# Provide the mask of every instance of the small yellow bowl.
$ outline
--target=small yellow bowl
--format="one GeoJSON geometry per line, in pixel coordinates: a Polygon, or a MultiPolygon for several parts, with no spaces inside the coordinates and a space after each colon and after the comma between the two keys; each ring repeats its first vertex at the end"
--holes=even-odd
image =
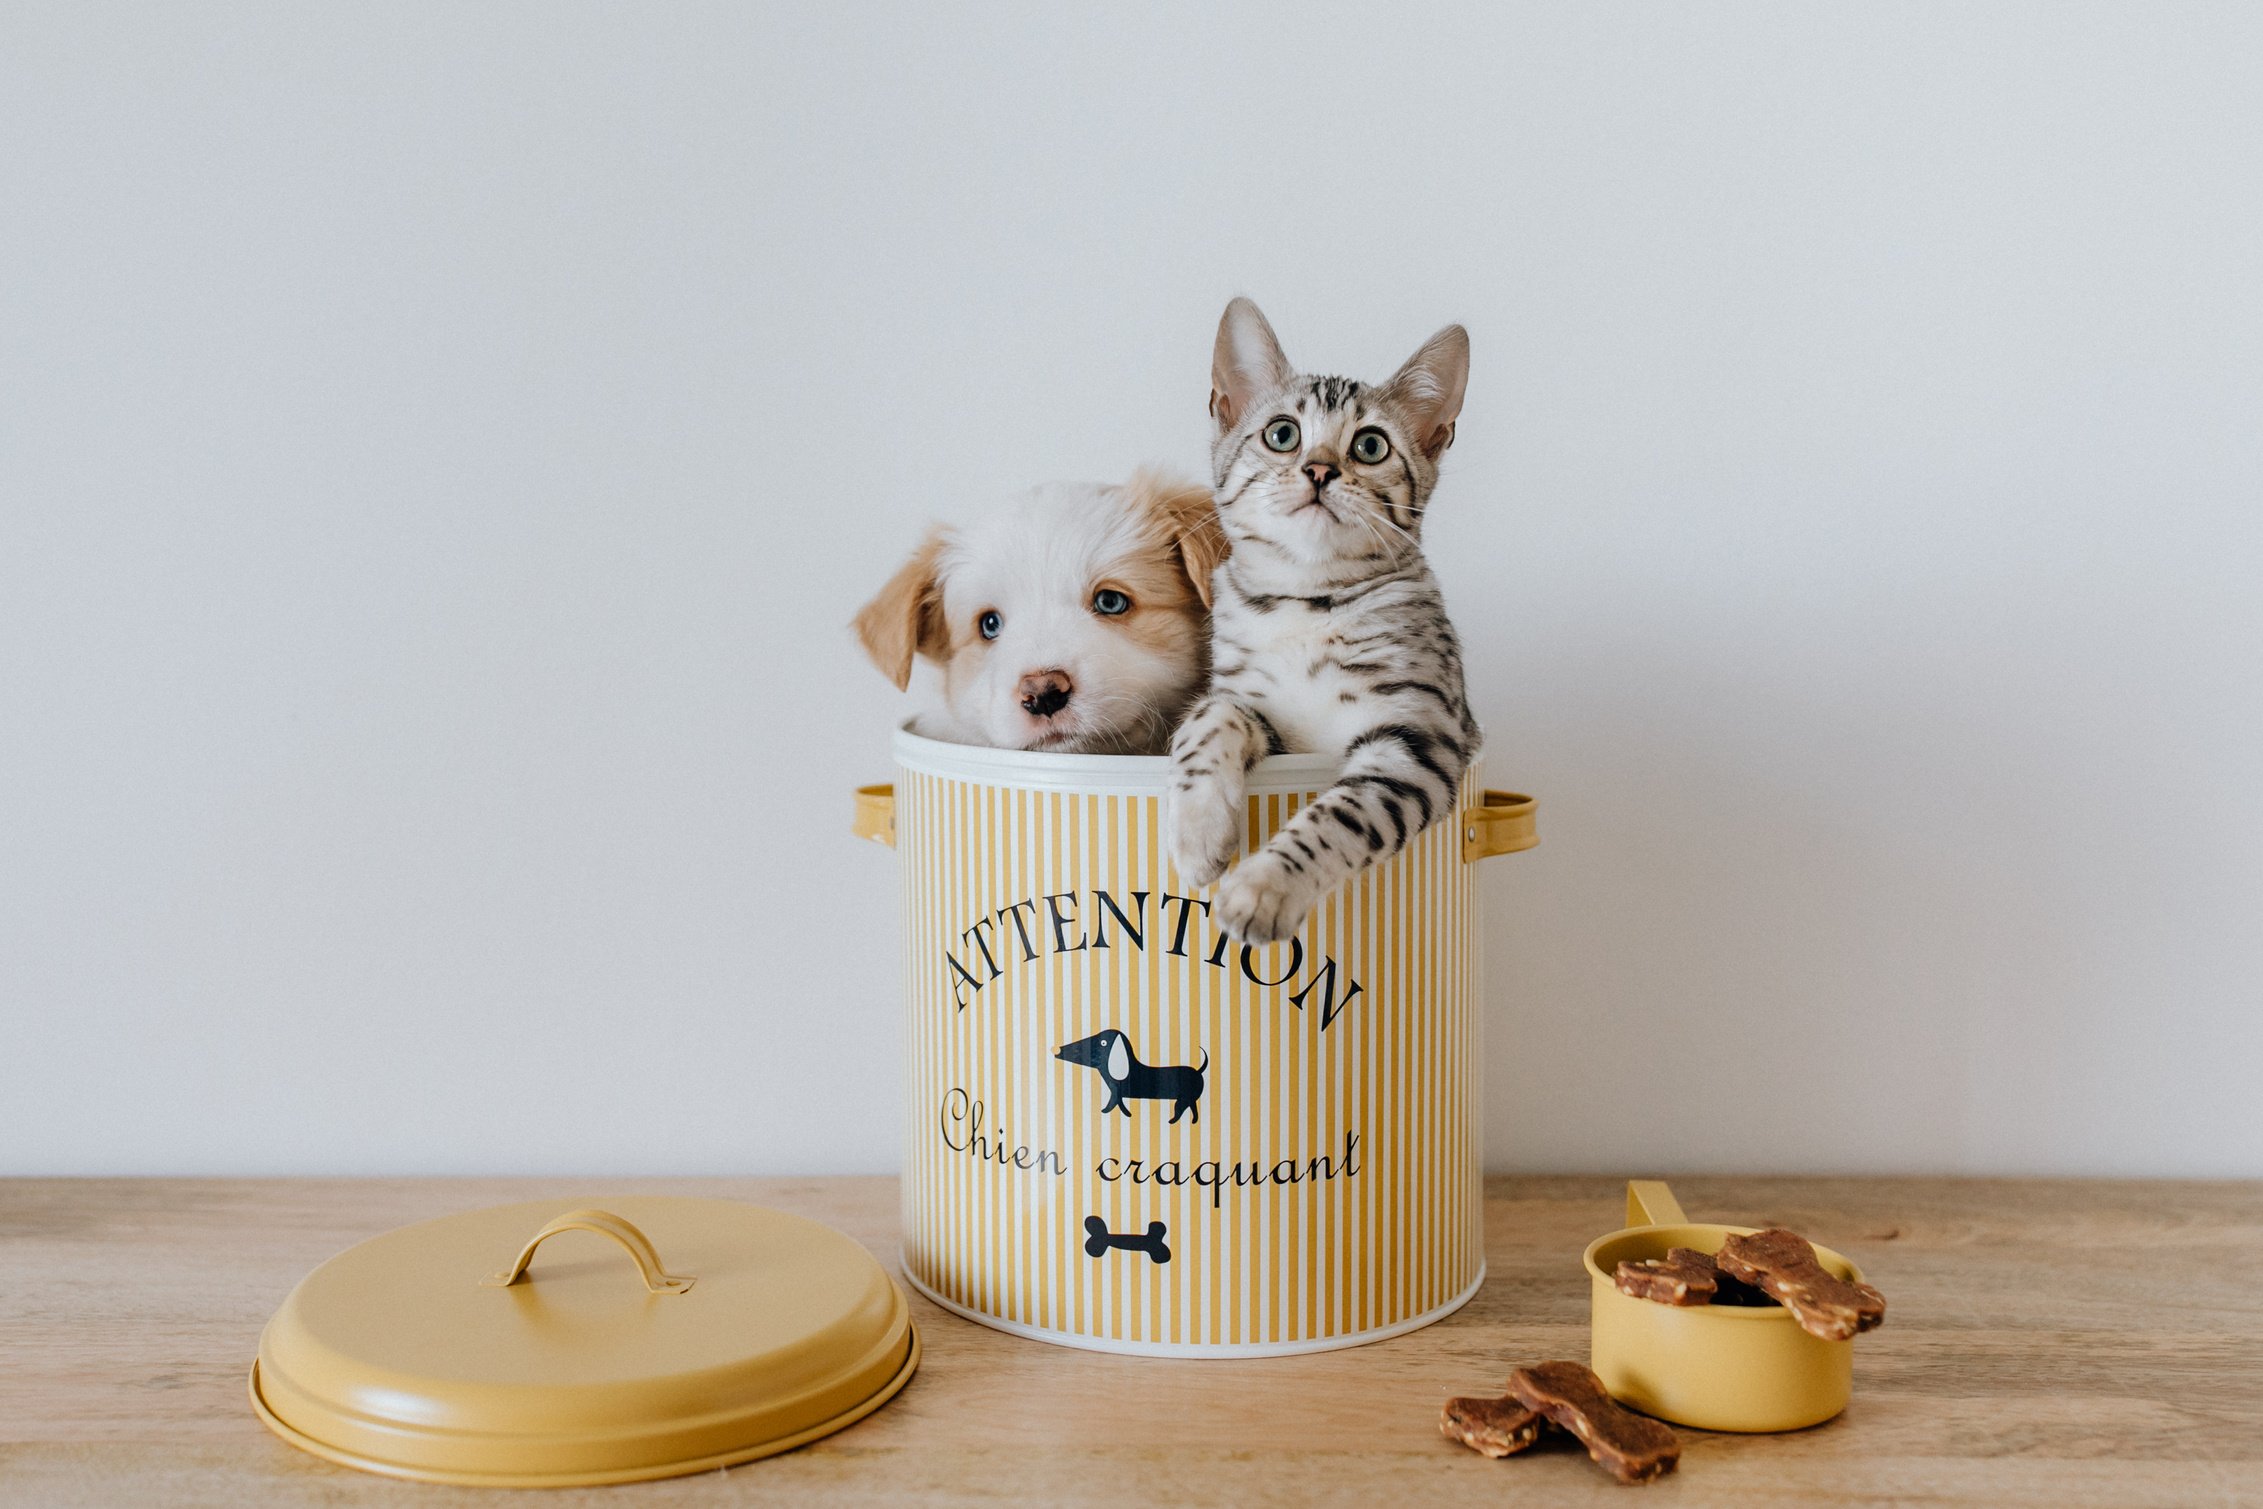
{"type": "MultiPolygon", "coordinates": [[[[1583,1256],[1592,1284],[1591,1366],[1616,1400],[1646,1414],[1700,1429],[1737,1432],[1776,1432],[1810,1427],[1838,1415],[1850,1401],[1853,1344],[1821,1340],[1802,1329],[1782,1306],[1759,1308],[1724,1306],[1678,1307],[1625,1295],[1615,1285],[1618,1262],[1662,1257],[1675,1246],[1715,1253],[1730,1235],[1749,1233],[1756,1228],[1690,1222],[1663,1181],[1628,1182],[1628,1227],[1592,1242],[1583,1256]]],[[[1824,1268],[1847,1281],[1861,1281],[1859,1269],[1843,1256],[1819,1245],[1815,1250],[1824,1268]]]]}

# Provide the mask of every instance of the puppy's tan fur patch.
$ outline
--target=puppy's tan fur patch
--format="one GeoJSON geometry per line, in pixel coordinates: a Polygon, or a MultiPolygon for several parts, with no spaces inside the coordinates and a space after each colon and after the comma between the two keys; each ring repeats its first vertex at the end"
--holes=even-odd
{"type": "Polygon", "coordinates": [[[1145,471],[1135,475],[1126,488],[1129,506],[1145,521],[1152,548],[1125,559],[1111,577],[1095,586],[1115,586],[1130,597],[1136,606],[1117,622],[1125,633],[1158,655],[1195,656],[1207,671],[1208,621],[1212,574],[1227,550],[1208,489],[1177,483],[1145,471]]]}
{"type": "Polygon", "coordinates": [[[1225,559],[1230,549],[1209,488],[1169,479],[1157,473],[1141,470],[1125,485],[1129,503],[1134,512],[1149,520],[1157,545],[1175,557],[1179,572],[1204,609],[1212,602],[1212,578],[1217,566],[1225,559]]]}

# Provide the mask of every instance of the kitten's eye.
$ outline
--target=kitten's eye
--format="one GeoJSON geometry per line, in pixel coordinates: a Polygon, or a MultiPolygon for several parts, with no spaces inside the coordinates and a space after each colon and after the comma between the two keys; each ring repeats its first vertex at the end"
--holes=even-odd
{"type": "Polygon", "coordinates": [[[1002,629],[1002,617],[994,610],[987,610],[977,620],[978,631],[984,640],[993,640],[997,638],[1002,629]]]}
{"type": "Polygon", "coordinates": [[[1284,453],[1293,451],[1298,447],[1301,437],[1300,428],[1294,420],[1283,417],[1272,421],[1263,432],[1264,441],[1271,450],[1284,453]]]}
{"type": "Polygon", "coordinates": [[[1092,600],[1093,609],[1100,614],[1107,616],[1118,616],[1129,611],[1132,605],[1130,598],[1122,591],[1104,587],[1096,592],[1092,600]]]}
{"type": "Polygon", "coordinates": [[[1354,438],[1350,448],[1351,454],[1358,461],[1371,465],[1381,461],[1390,455],[1391,449],[1388,439],[1379,429],[1369,428],[1360,431],[1354,438]]]}

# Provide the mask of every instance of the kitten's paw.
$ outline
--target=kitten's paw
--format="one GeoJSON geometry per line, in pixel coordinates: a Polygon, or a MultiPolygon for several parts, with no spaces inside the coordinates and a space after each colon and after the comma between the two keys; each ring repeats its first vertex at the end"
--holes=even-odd
{"type": "Polygon", "coordinates": [[[1311,880],[1269,849],[1252,856],[1221,881],[1213,900],[1212,918],[1226,933],[1250,945],[1283,941],[1293,935],[1303,923],[1318,898],[1311,880]]]}
{"type": "Polygon", "coordinates": [[[1162,822],[1165,849],[1182,882],[1197,888],[1214,883],[1240,855],[1242,844],[1243,817],[1241,796],[1214,780],[1195,779],[1184,790],[1175,782],[1163,797],[1162,822]]]}

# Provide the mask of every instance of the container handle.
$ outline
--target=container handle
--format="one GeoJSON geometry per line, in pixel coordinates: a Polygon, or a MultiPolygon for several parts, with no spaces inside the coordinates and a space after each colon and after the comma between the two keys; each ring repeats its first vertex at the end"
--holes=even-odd
{"type": "Polygon", "coordinates": [[[657,1294],[681,1294],[694,1286],[694,1277],[667,1274],[652,1243],[635,1225],[612,1213],[593,1209],[569,1210],[548,1222],[524,1245],[511,1269],[482,1279],[483,1286],[510,1287],[526,1276],[537,1248],[548,1238],[568,1230],[585,1230],[607,1236],[624,1248],[635,1261],[647,1291],[657,1294]]]}
{"type": "Polygon", "coordinates": [[[896,842],[894,787],[891,783],[857,787],[855,794],[855,809],[851,831],[857,837],[894,847],[896,842]]]}
{"type": "Polygon", "coordinates": [[[1536,799],[1523,794],[1489,789],[1482,792],[1480,803],[1462,813],[1462,854],[1465,861],[1472,862],[1491,856],[1519,852],[1537,846],[1539,839],[1535,825],[1536,799]]]}
{"type": "Polygon", "coordinates": [[[1687,1217],[1666,1182],[1657,1180],[1629,1180],[1627,1186],[1627,1225],[1632,1226],[1681,1225],[1689,1224],[1687,1217]]]}

